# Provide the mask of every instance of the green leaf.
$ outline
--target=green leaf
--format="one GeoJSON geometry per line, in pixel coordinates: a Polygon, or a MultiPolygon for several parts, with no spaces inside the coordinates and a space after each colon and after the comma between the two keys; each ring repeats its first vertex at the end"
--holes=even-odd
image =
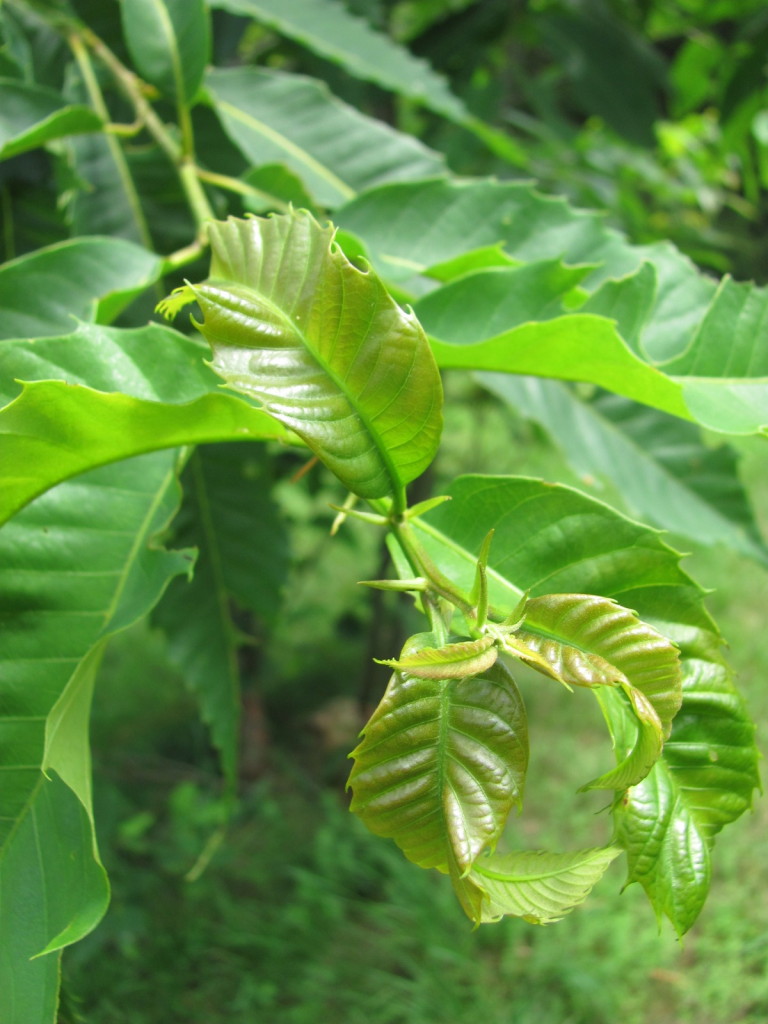
{"type": "Polygon", "coordinates": [[[684,398],[698,420],[712,429],[736,433],[768,432],[768,345],[768,289],[758,288],[750,283],[737,283],[726,277],[721,283],[711,304],[686,350],[678,357],[664,364],[665,372],[682,378],[684,398]]]}
{"type": "Polygon", "coordinates": [[[390,660],[373,660],[416,678],[438,680],[465,678],[471,675],[482,674],[494,664],[498,655],[494,638],[488,636],[472,641],[454,642],[440,648],[423,647],[398,659],[390,660]]]}
{"type": "Polygon", "coordinates": [[[629,684],[649,699],[667,731],[681,704],[680,668],[677,648],[654,628],[639,620],[636,614],[613,601],[596,595],[558,593],[530,599],[525,606],[525,619],[515,636],[547,659],[559,678],[574,685],[629,684]]]}
{"type": "Polygon", "coordinates": [[[125,240],[101,238],[83,238],[53,245],[0,266],[0,306],[4,310],[0,322],[0,338],[43,337],[70,331],[76,318],[109,322],[136,296],[159,278],[161,267],[160,258],[125,240]]]}
{"type": "Polygon", "coordinates": [[[562,383],[529,377],[494,374],[480,374],[481,383],[524,416],[544,426],[574,471],[586,479],[607,481],[632,514],[705,546],[720,542],[766,565],[768,550],[759,535],[748,499],[737,473],[737,456],[729,446],[706,447],[697,427],[613,395],[603,394],[587,402],[562,383]]]}
{"type": "MultiPolygon", "coordinates": [[[[512,611],[525,590],[534,594],[583,591],[609,597],[636,612],[680,646],[683,672],[683,702],[657,768],[630,792],[630,803],[617,809],[619,841],[640,866],[634,868],[659,912],[668,913],[680,931],[690,926],[709,885],[709,855],[691,852],[705,849],[715,829],[743,812],[758,781],[753,730],[717,648],[719,640],[702,603],[702,592],[678,566],[679,557],[655,532],[573,489],[524,478],[475,476],[459,478],[447,492],[453,498],[413,523],[430,557],[460,588],[469,589],[488,526],[496,529],[487,572],[491,601],[499,612],[512,611]],[[690,884],[693,895],[686,915],[677,911],[672,894],[690,884]],[[693,746],[677,729],[695,728],[699,739],[693,746]],[[712,748],[726,769],[717,771],[707,753],[712,748]],[[720,725],[725,725],[726,742],[719,736],[720,725]],[[683,767],[690,756],[690,771],[683,767]]],[[[636,741],[632,731],[622,728],[623,715],[614,727],[619,762],[636,741]]]]}
{"type": "Polygon", "coordinates": [[[584,901],[610,864],[622,852],[617,846],[566,853],[538,852],[520,852],[505,854],[494,854],[479,858],[475,863],[470,877],[483,891],[482,922],[496,921],[506,915],[521,917],[533,923],[546,924],[559,920],[584,901]]]}
{"type": "Polygon", "coordinates": [[[590,273],[591,267],[566,267],[558,260],[546,260],[513,267],[493,267],[466,274],[425,296],[414,304],[414,309],[428,333],[448,341],[459,339],[465,344],[491,337],[531,321],[550,320],[562,314],[564,298],[590,273]]]}
{"type": "Polygon", "coordinates": [[[642,783],[628,791],[615,812],[617,826],[616,841],[627,850],[629,869],[627,884],[637,881],[643,885],[659,916],[666,914],[680,935],[692,926],[706,899],[711,873],[711,848],[716,834],[751,806],[753,790],[758,786],[758,754],[754,741],[754,727],[735,688],[727,666],[718,655],[716,638],[704,630],[689,630],[680,633],[684,672],[684,699],[661,760],[642,783]]]}
{"type": "Polygon", "coordinates": [[[188,571],[192,560],[187,552],[167,552],[152,543],[157,532],[165,527],[178,500],[174,453],[168,452],[102,469],[45,494],[0,531],[0,616],[4,641],[0,661],[0,759],[4,781],[0,796],[0,949],[0,987],[9,1024],[53,1019],[59,980],[59,956],[54,952],[31,960],[46,949],[57,949],[87,933],[98,921],[106,904],[106,881],[96,853],[89,798],[86,723],[92,678],[105,638],[141,617],[155,603],[171,576],[188,571]]]}
{"type": "Polygon", "coordinates": [[[593,272],[583,285],[595,288],[601,281],[634,272],[648,256],[645,249],[630,246],[617,232],[606,229],[602,214],[572,210],[562,198],[539,195],[529,184],[477,179],[468,181],[436,180],[390,185],[371,190],[339,210],[335,217],[339,226],[359,236],[367,246],[372,261],[384,278],[401,281],[469,252],[502,243],[508,256],[521,263],[558,258],[569,264],[603,265],[601,270],[593,272]]]}
{"type": "Polygon", "coordinates": [[[192,581],[173,580],[152,618],[167,633],[169,658],[182,672],[185,682],[200,702],[202,717],[210,727],[212,739],[220,754],[224,773],[231,787],[236,783],[240,711],[240,672],[237,653],[248,637],[236,623],[232,600],[241,608],[254,612],[262,622],[271,623],[278,616],[289,566],[287,536],[264,480],[266,466],[258,451],[240,444],[204,446],[191,455],[183,480],[185,499],[173,529],[174,544],[200,549],[192,581]]]}
{"type": "Polygon", "coordinates": [[[611,732],[618,759],[617,766],[580,787],[580,791],[599,789],[624,790],[641,782],[658,761],[663,749],[664,733],[661,722],[652,702],[635,687],[623,686],[624,701],[620,692],[601,689],[596,694],[611,732]],[[616,718],[620,715],[629,720],[619,723],[616,718]]]}
{"type": "Polygon", "coordinates": [[[213,69],[206,78],[206,86],[225,131],[249,161],[258,166],[273,163],[283,163],[298,175],[318,203],[330,207],[346,202],[358,192],[379,184],[441,174],[445,172],[444,159],[410,136],[399,133],[382,122],[366,116],[335,98],[324,84],[303,76],[256,68],[213,69]]]}
{"type": "MultiPolygon", "coordinates": [[[[482,849],[496,843],[512,807],[521,800],[528,754],[526,721],[522,702],[510,674],[500,665],[494,665],[480,677],[444,680],[427,680],[396,672],[392,677],[384,697],[363,731],[363,739],[351,756],[356,760],[347,785],[354,791],[351,808],[375,834],[393,839],[409,859],[423,867],[434,867],[452,874],[465,872],[482,849]]],[[[406,658],[426,642],[425,634],[407,643],[402,654],[406,658]]]]}
{"type": "Polygon", "coordinates": [[[368,499],[392,494],[400,504],[404,484],[416,477],[431,463],[440,435],[442,394],[439,376],[420,325],[413,314],[398,307],[371,271],[353,266],[333,242],[333,229],[320,227],[306,211],[285,216],[210,224],[213,255],[210,278],[203,284],[189,287],[167,304],[171,310],[194,298],[204,314],[200,329],[213,348],[213,367],[230,385],[260,400],[268,412],[297,433],[350,490],[368,499]]]}
{"type": "Polygon", "coordinates": [[[385,36],[372,29],[363,19],[352,14],[340,3],[329,0],[213,0],[212,6],[253,18],[283,35],[296,41],[325,58],[339,64],[352,75],[408,97],[453,120],[463,121],[468,115],[461,101],[451,93],[446,81],[432,70],[426,62],[417,58],[385,36]]]}
{"type": "Polygon", "coordinates": [[[218,392],[208,393],[215,378],[202,368],[181,373],[180,357],[200,358],[200,347],[172,331],[156,326],[124,332],[83,325],[78,334],[45,342],[6,342],[0,351],[0,367],[10,375],[50,376],[53,365],[57,375],[66,375],[67,381],[44,381],[26,384],[18,397],[0,411],[0,436],[4,436],[0,465],[4,483],[0,498],[0,523],[6,520],[25,504],[54,485],[90,469],[139,454],[180,445],[233,439],[247,440],[283,437],[285,433],[272,417],[236,398],[218,392]],[[171,393],[173,402],[149,401],[113,391],[118,387],[152,396],[171,393]],[[98,379],[114,392],[107,394],[81,386],[81,379],[98,379]],[[157,348],[145,350],[138,365],[129,365],[132,351],[155,344],[157,348]],[[153,371],[162,350],[173,360],[161,371],[153,371]],[[184,405],[174,402],[196,394],[200,396],[184,405]]]}
{"type": "Polygon", "coordinates": [[[68,135],[101,131],[102,119],[92,110],[84,106],[65,103],[61,95],[52,90],[13,79],[0,78],[0,159],[5,159],[44,145],[51,141],[68,135]]]}
{"type": "Polygon", "coordinates": [[[190,104],[200,86],[211,49],[209,17],[204,0],[121,0],[121,11],[124,37],[132,59],[141,76],[179,104],[190,104]]]}

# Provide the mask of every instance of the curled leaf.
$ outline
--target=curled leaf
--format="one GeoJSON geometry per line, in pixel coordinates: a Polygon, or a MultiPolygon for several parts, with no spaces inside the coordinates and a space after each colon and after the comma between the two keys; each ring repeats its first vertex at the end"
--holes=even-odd
{"type": "Polygon", "coordinates": [[[498,655],[494,639],[488,635],[475,640],[452,643],[439,648],[423,647],[414,652],[406,653],[399,659],[376,661],[417,678],[428,679],[460,679],[483,673],[495,663],[498,655]]]}

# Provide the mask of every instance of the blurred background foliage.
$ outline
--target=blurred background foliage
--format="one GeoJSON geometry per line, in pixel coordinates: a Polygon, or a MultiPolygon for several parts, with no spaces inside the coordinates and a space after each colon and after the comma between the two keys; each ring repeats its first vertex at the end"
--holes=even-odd
{"type": "MultiPolygon", "coordinates": [[[[280,600],[259,615],[238,611],[238,625],[251,641],[239,654],[245,690],[240,804],[234,809],[221,788],[215,751],[158,631],[146,622],[111,647],[94,714],[96,798],[101,848],[113,885],[112,907],[100,929],[65,954],[61,1022],[347,1024],[601,1024],[620,1020],[628,1024],[757,1024],[768,1019],[768,905],[758,898],[768,881],[762,848],[768,819],[764,804],[721,839],[712,894],[700,921],[682,945],[656,924],[638,886],[621,895],[621,867],[614,866],[589,904],[552,929],[513,920],[472,933],[447,886],[406,862],[392,845],[369,836],[345,811],[346,755],[367,712],[383,690],[387,673],[370,659],[393,654],[415,621],[407,602],[359,590],[356,579],[381,576],[384,554],[375,533],[350,522],[331,540],[329,502],[338,499],[318,470],[302,475],[302,456],[282,450],[274,458],[275,536],[282,582],[280,600]]],[[[442,151],[454,172],[536,180],[540,189],[604,211],[606,220],[638,243],[668,238],[705,269],[763,282],[768,280],[765,191],[768,180],[768,9],[762,0],[349,0],[349,8],[443,73],[476,116],[507,131],[511,144],[503,161],[467,131],[357,78],[265,27],[221,9],[213,12],[216,64],[256,63],[321,77],[336,95],[442,151]]],[[[534,738],[528,805],[547,812],[526,819],[523,845],[570,846],[602,841],[599,795],[573,796],[577,782],[600,769],[606,740],[596,715],[575,717],[566,693],[524,679],[534,738]]],[[[462,471],[524,472],[589,487],[595,482],[575,477],[543,434],[468,380],[449,380],[445,439],[429,482],[436,488],[462,471]]],[[[96,139],[82,138],[74,162],[40,150],[9,161],[0,168],[0,198],[25,208],[26,236],[3,236],[5,258],[87,228],[88,208],[79,204],[78,173],[99,156],[96,139]],[[70,180],[69,203],[59,204],[56,194],[70,180]]],[[[712,601],[757,723],[768,722],[767,656],[761,617],[768,593],[764,570],[732,553],[713,549],[693,553],[689,570],[723,586],[712,601]]],[[[159,249],[173,249],[193,233],[184,207],[168,218],[166,170],[138,146],[128,155],[145,193],[163,198],[163,220],[147,217],[159,249]]],[[[768,464],[759,444],[744,443],[743,470],[764,532],[768,525],[768,464]]],[[[20,56],[36,63],[38,81],[60,86],[66,57],[40,24],[39,44],[20,56]]],[[[112,0],[76,0],[79,14],[121,52],[112,0]]],[[[200,108],[196,135],[231,155],[233,175],[242,172],[242,158],[200,108]]],[[[244,480],[263,470],[243,463],[244,480]]]]}

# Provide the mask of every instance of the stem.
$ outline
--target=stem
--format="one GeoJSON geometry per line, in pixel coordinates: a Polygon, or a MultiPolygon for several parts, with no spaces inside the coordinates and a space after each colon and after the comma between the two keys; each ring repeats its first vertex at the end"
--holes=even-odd
{"type": "Polygon", "coordinates": [[[215,215],[211,207],[202,185],[197,175],[197,171],[193,161],[185,158],[178,167],[180,180],[198,227],[198,237],[202,240],[205,236],[205,225],[207,221],[215,219],[215,215]]]}
{"type": "MultiPolygon", "coordinates": [[[[122,186],[128,200],[139,235],[146,248],[153,250],[153,244],[137,191],[120,143],[114,135],[106,132],[104,136],[112,158],[117,168],[122,186]]],[[[92,65],[90,58],[80,35],[72,31],[68,37],[68,42],[79,68],[93,107],[106,124],[112,120],[92,65]]]]}
{"type": "Polygon", "coordinates": [[[289,210],[289,205],[278,198],[247,183],[238,178],[197,167],[196,172],[200,180],[238,194],[252,196],[262,200],[275,208],[285,212],[289,210]]]}
{"type": "MultiPolygon", "coordinates": [[[[181,184],[198,227],[199,237],[202,241],[204,223],[216,217],[197,175],[194,161],[192,128],[189,110],[184,104],[179,103],[179,116],[183,143],[179,144],[167,127],[158,116],[144,94],[144,84],[141,79],[125,66],[106,44],[86,26],[70,36],[84,52],[83,41],[109,69],[124,92],[132,103],[138,118],[166,154],[177,170],[181,184]]],[[[104,120],[110,120],[107,114],[104,120]]]]}
{"type": "Polygon", "coordinates": [[[471,618],[475,618],[475,610],[471,602],[434,564],[419,543],[410,524],[392,519],[391,529],[400,547],[414,572],[414,575],[426,578],[434,595],[441,597],[456,607],[465,615],[471,618]]]}
{"type": "Polygon", "coordinates": [[[176,251],[168,256],[164,258],[162,274],[164,275],[173,271],[192,262],[202,254],[205,248],[202,240],[198,239],[192,243],[176,251]]]}

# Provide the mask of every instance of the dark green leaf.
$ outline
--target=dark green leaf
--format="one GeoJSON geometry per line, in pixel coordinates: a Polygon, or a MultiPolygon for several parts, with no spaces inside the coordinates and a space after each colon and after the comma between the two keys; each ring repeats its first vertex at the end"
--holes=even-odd
{"type": "Polygon", "coordinates": [[[202,81],[203,74],[210,55],[210,38],[209,17],[204,0],[123,0],[120,6],[125,40],[136,68],[145,79],[180,104],[189,104],[193,99],[202,81]]]}
{"type": "Polygon", "coordinates": [[[468,116],[462,102],[450,92],[447,83],[426,64],[385,36],[375,31],[362,19],[351,14],[344,5],[333,0],[213,0],[212,6],[251,17],[340,65],[352,75],[413,99],[451,119],[461,121],[468,116]]]}
{"type": "Polygon", "coordinates": [[[258,167],[269,163],[283,163],[298,175],[316,201],[322,205],[334,207],[353,198],[357,192],[388,181],[398,181],[440,174],[446,170],[443,159],[413,138],[395,131],[380,121],[369,118],[332,96],[324,84],[302,76],[257,68],[214,69],[207,76],[206,85],[224,129],[250,162],[258,167]]]}
{"type": "Polygon", "coordinates": [[[0,159],[4,159],[43,145],[51,141],[68,135],[101,131],[102,119],[92,110],[84,106],[66,104],[62,96],[54,91],[12,79],[0,79],[0,159]]]}
{"type": "Polygon", "coordinates": [[[3,638],[0,679],[0,755],[4,781],[0,796],[0,949],[0,987],[9,1024],[52,1019],[59,979],[59,956],[54,951],[38,959],[29,959],[47,949],[55,950],[91,931],[105,910],[107,890],[93,835],[88,779],[87,714],[92,678],[105,638],[148,612],[172,576],[189,570],[193,560],[187,552],[167,552],[152,542],[156,533],[166,526],[178,499],[173,451],[106,468],[45,494],[0,531],[0,613],[3,638]],[[51,776],[41,773],[46,763],[51,776]]]}
{"type": "Polygon", "coordinates": [[[84,238],[60,243],[19,258],[0,267],[0,305],[3,311],[0,321],[0,338],[43,337],[72,330],[76,318],[109,322],[137,295],[159,278],[161,266],[159,258],[140,247],[123,240],[102,238],[84,238]]]}
{"type": "Polygon", "coordinates": [[[184,475],[185,500],[174,526],[174,543],[200,549],[192,581],[173,581],[153,617],[167,634],[170,659],[181,669],[185,681],[200,702],[202,716],[209,726],[214,744],[220,752],[224,774],[232,786],[236,781],[240,703],[240,670],[237,654],[247,636],[235,620],[232,602],[255,613],[264,622],[273,622],[278,615],[289,565],[287,535],[265,484],[265,463],[258,453],[243,445],[213,445],[198,449],[191,458],[184,475]]]}

